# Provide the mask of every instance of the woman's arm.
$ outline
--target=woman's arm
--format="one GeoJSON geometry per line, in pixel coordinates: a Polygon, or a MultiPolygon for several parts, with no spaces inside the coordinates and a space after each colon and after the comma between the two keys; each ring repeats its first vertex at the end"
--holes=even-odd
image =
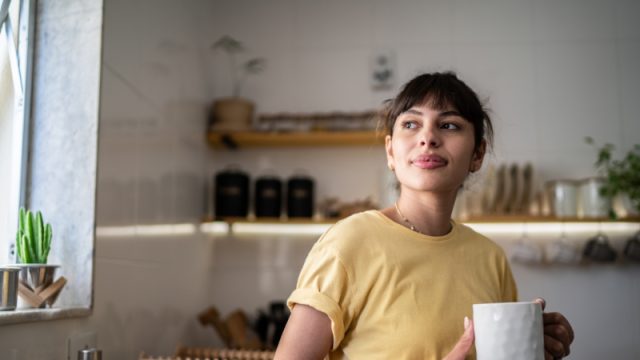
{"type": "Polygon", "coordinates": [[[277,348],[274,360],[323,360],[332,348],[333,340],[333,335],[331,329],[331,321],[327,315],[307,305],[297,304],[293,309],[277,348]]]}

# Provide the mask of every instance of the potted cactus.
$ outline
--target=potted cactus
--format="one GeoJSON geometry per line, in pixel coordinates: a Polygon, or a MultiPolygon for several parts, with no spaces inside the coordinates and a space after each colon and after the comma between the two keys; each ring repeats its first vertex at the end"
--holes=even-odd
{"type": "Polygon", "coordinates": [[[18,291],[20,296],[29,306],[38,308],[52,305],[67,280],[62,277],[54,282],[55,271],[60,266],[47,264],[53,233],[51,225],[44,222],[41,211],[34,213],[21,207],[19,214],[19,222],[16,237],[16,246],[18,255],[20,271],[19,287],[18,291]]]}
{"type": "Polygon", "coordinates": [[[229,36],[225,35],[212,44],[212,49],[216,51],[223,51],[227,55],[230,67],[229,72],[232,79],[232,83],[233,87],[231,96],[218,99],[214,101],[211,111],[210,125],[213,130],[245,130],[251,123],[254,110],[254,105],[252,101],[241,97],[241,89],[247,76],[260,73],[264,69],[266,61],[262,58],[251,58],[245,61],[239,61],[238,56],[245,51],[243,44],[239,41],[229,36]]]}
{"type": "Polygon", "coordinates": [[[45,224],[40,210],[35,215],[21,207],[19,215],[19,222],[18,231],[16,237],[16,244],[19,258],[21,263],[28,264],[46,264],[51,245],[52,233],[52,228],[50,224],[45,224]]]}

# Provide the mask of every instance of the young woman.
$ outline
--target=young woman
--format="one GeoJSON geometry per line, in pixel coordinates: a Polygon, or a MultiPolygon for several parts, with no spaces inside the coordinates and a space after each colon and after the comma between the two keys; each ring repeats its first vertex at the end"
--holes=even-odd
{"type": "MultiPolygon", "coordinates": [[[[305,262],[296,288],[288,300],[292,313],[276,352],[276,360],[339,359],[381,359],[460,360],[476,357],[472,347],[474,338],[471,316],[473,303],[517,301],[516,286],[507,260],[501,248],[485,237],[450,219],[456,195],[468,175],[479,170],[492,135],[491,121],[474,91],[452,73],[434,73],[419,76],[408,82],[398,96],[387,105],[384,114],[386,135],[385,144],[388,166],[395,174],[400,187],[400,195],[394,206],[378,211],[368,211],[350,216],[330,228],[314,245],[305,262]]],[[[546,359],[556,359],[568,355],[574,332],[566,319],[558,313],[544,314],[546,359]]]]}

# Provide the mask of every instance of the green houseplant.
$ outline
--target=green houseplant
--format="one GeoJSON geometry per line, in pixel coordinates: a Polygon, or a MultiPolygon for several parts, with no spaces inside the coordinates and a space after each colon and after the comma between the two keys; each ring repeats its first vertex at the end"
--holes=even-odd
{"type": "MultiPolygon", "coordinates": [[[[621,198],[627,213],[636,214],[640,213],[640,144],[635,144],[633,148],[621,159],[614,159],[612,153],[616,149],[614,145],[607,143],[600,147],[596,145],[594,140],[590,137],[586,137],[585,141],[589,144],[597,147],[597,158],[595,165],[605,178],[605,182],[600,190],[601,194],[610,198],[619,197],[621,198]]],[[[615,211],[612,216],[617,217],[615,211]]]]}
{"type": "Polygon", "coordinates": [[[241,97],[242,87],[248,75],[257,74],[263,71],[266,62],[264,58],[251,58],[245,61],[239,61],[239,57],[241,53],[245,52],[245,48],[241,42],[227,35],[225,35],[212,44],[212,49],[226,53],[229,63],[230,69],[229,73],[232,80],[232,96],[218,99],[213,103],[210,122],[213,129],[218,130],[243,130],[250,126],[254,110],[254,105],[252,101],[241,97]]]}
{"type": "Polygon", "coordinates": [[[35,215],[30,211],[21,208],[19,215],[19,224],[16,239],[16,245],[20,262],[27,264],[46,264],[51,246],[52,232],[52,226],[48,223],[44,223],[42,215],[39,210],[35,215]]]}
{"type": "Polygon", "coordinates": [[[60,266],[47,264],[53,235],[52,225],[44,221],[41,211],[34,213],[21,207],[19,211],[19,220],[16,238],[16,245],[20,268],[19,293],[20,297],[24,302],[23,307],[40,307],[51,306],[67,280],[63,277],[54,282],[55,271],[60,266]]]}

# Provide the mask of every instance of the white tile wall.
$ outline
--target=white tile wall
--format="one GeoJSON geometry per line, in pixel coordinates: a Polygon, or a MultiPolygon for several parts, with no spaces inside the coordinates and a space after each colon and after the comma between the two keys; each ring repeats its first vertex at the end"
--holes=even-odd
{"type": "Polygon", "coordinates": [[[472,43],[476,44],[499,43],[521,44],[530,42],[532,33],[532,6],[531,1],[523,0],[510,1],[506,0],[477,1],[469,0],[458,0],[453,2],[454,9],[451,17],[444,17],[444,22],[451,22],[454,36],[454,42],[465,44],[472,43]]]}
{"type": "MultiPolygon", "coordinates": [[[[373,1],[373,18],[369,25],[368,33],[373,45],[397,48],[407,48],[414,47],[419,49],[426,43],[441,43],[449,44],[453,40],[455,27],[452,20],[454,6],[452,1],[431,1],[427,2],[418,0],[395,2],[383,0],[373,1]]],[[[361,6],[366,6],[367,2],[361,2],[361,6]]]]}
{"type": "MultiPolygon", "coordinates": [[[[605,0],[591,0],[585,1],[577,0],[561,1],[546,0],[542,1],[530,1],[533,12],[533,28],[534,40],[542,42],[554,42],[612,40],[615,36],[615,13],[616,3],[605,0]]],[[[626,9],[632,9],[626,5],[620,4],[626,9]]]]}
{"type": "Polygon", "coordinates": [[[616,42],[619,66],[617,73],[618,85],[617,91],[620,110],[621,126],[620,130],[622,139],[619,149],[629,150],[634,144],[638,144],[638,134],[640,134],[640,118],[637,113],[637,104],[640,97],[640,89],[638,86],[640,79],[640,75],[637,64],[640,63],[640,35],[634,40],[623,40],[616,42]]]}
{"type": "Polygon", "coordinates": [[[621,39],[638,39],[640,36],[640,29],[637,25],[637,17],[640,12],[640,3],[633,0],[619,0],[614,3],[614,11],[616,31],[616,36],[621,39]]]}

